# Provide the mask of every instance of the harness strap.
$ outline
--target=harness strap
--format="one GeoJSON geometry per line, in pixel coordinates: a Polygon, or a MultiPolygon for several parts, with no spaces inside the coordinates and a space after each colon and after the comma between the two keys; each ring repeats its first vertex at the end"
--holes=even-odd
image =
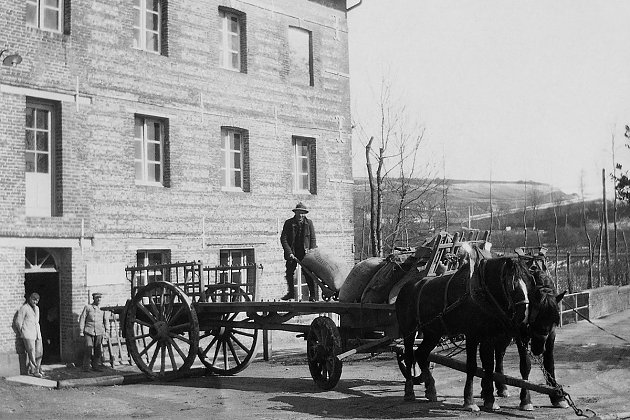
{"type": "MultiPolygon", "coordinates": [[[[485,280],[484,270],[480,268],[478,272],[480,279],[481,290],[483,291],[486,298],[489,298],[490,302],[495,308],[499,312],[499,316],[482,304],[473,297],[473,301],[485,312],[496,319],[509,331],[516,331],[517,329],[513,322],[503,310],[498,302],[492,293],[490,293],[485,280]]],[[[513,305],[505,290],[505,285],[501,282],[504,295],[508,303],[508,309],[513,305]]],[[[505,272],[505,267],[502,267],[501,274],[505,272]]],[[[484,259],[481,263],[485,263],[484,259]]]]}

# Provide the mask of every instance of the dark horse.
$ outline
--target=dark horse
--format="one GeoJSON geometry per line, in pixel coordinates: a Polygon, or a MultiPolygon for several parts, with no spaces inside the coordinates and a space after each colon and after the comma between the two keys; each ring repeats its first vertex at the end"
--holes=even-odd
{"type": "MultiPolygon", "coordinates": [[[[401,289],[396,302],[396,311],[401,335],[405,344],[405,364],[407,371],[405,389],[405,400],[414,400],[412,368],[414,361],[418,363],[425,386],[425,397],[431,401],[437,401],[435,382],[429,368],[428,356],[443,336],[466,334],[466,366],[467,376],[464,392],[464,407],[475,411],[479,410],[473,399],[473,380],[477,367],[477,349],[480,343],[486,343],[484,349],[488,348],[490,343],[496,343],[507,337],[523,337],[529,334],[537,334],[536,340],[532,340],[532,348],[539,346],[538,335],[548,337],[555,324],[557,314],[551,318],[538,302],[530,308],[529,297],[535,289],[535,279],[519,258],[511,257],[484,259],[472,253],[469,261],[453,274],[408,283],[401,289]],[[414,353],[413,348],[417,332],[422,332],[423,340],[414,353]],[[535,327],[528,329],[528,323],[534,318],[538,320],[535,327]]],[[[498,408],[494,401],[492,386],[492,373],[494,369],[494,351],[485,351],[480,353],[484,374],[482,385],[485,407],[498,408]]]]}
{"type": "MultiPolygon", "coordinates": [[[[555,328],[560,321],[558,305],[565,293],[557,294],[552,280],[547,271],[544,252],[537,255],[527,255],[517,248],[517,253],[521,262],[526,268],[533,279],[533,288],[530,292],[531,309],[529,312],[526,330],[521,330],[519,336],[514,337],[520,358],[520,372],[523,379],[528,380],[531,369],[531,362],[527,348],[531,347],[531,352],[536,356],[542,355],[543,361],[544,375],[548,385],[556,387],[554,360],[553,352],[555,341],[555,328]]],[[[506,350],[513,338],[508,335],[489,341],[482,342],[480,346],[480,354],[488,353],[493,354],[496,362],[494,371],[503,374],[503,360],[506,350]]],[[[520,397],[520,409],[528,411],[533,410],[529,390],[521,388],[520,397]]],[[[568,404],[562,395],[558,393],[549,397],[554,407],[567,408],[568,404]]],[[[504,397],[509,396],[506,385],[496,382],[497,395],[504,397]]],[[[492,400],[492,382],[485,385],[483,396],[484,400],[492,400]]]]}

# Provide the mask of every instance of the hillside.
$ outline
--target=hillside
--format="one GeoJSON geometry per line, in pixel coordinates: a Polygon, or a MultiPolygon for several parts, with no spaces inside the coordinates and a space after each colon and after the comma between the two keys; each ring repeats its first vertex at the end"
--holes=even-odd
{"type": "MultiPolygon", "coordinates": [[[[526,202],[528,206],[534,205],[538,207],[555,202],[574,201],[578,198],[575,194],[571,195],[554,188],[550,184],[520,181],[515,182],[505,181],[486,181],[452,180],[446,180],[448,209],[450,214],[457,219],[463,217],[467,219],[469,214],[474,215],[489,213],[491,197],[494,211],[504,211],[522,209],[526,202]]],[[[432,209],[438,212],[443,212],[443,189],[441,185],[436,185],[433,192],[422,199],[424,209],[432,209]]],[[[355,206],[362,207],[360,203],[366,203],[369,199],[369,187],[367,178],[355,178],[355,206]]],[[[390,200],[396,201],[396,197],[385,197],[390,200]]]]}
{"type": "MultiPolygon", "coordinates": [[[[527,228],[552,229],[556,222],[565,227],[578,227],[582,225],[582,203],[576,195],[568,194],[553,188],[549,184],[528,182],[511,182],[455,180],[446,180],[447,190],[448,228],[446,221],[442,186],[437,184],[419,200],[406,207],[396,242],[402,245],[418,243],[438,230],[458,231],[464,226],[484,230],[490,230],[490,202],[492,197],[492,231],[509,229],[516,235],[523,230],[523,218],[525,202],[528,206],[525,215],[527,228]]],[[[357,251],[365,253],[369,229],[369,186],[366,178],[355,179],[355,243],[357,251]]],[[[387,192],[384,198],[383,209],[383,241],[389,244],[395,223],[399,198],[395,193],[387,192]]],[[[587,206],[587,217],[591,226],[598,223],[600,203],[591,201],[587,206]]]]}

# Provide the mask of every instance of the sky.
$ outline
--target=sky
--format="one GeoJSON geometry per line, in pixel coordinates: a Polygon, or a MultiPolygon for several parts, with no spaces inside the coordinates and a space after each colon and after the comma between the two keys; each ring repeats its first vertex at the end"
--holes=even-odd
{"type": "MultiPolygon", "coordinates": [[[[630,169],[630,149],[625,148],[625,125],[630,123],[630,0],[363,0],[362,4],[348,13],[350,60],[350,76],[353,122],[378,121],[374,106],[383,78],[391,83],[398,99],[426,130],[421,159],[433,165],[437,163],[446,178],[503,181],[532,180],[551,184],[567,193],[580,193],[582,183],[586,197],[601,196],[602,170],[613,171],[613,143],[615,160],[630,169]]],[[[365,176],[364,135],[355,130],[353,134],[354,176],[365,176]]]]}

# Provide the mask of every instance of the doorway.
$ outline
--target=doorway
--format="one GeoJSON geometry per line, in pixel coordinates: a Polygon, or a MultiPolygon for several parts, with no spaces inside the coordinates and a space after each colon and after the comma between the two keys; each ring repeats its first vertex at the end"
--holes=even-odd
{"type": "Polygon", "coordinates": [[[40,324],[42,336],[43,352],[42,364],[50,364],[60,362],[60,319],[59,296],[59,274],[56,272],[47,272],[31,273],[27,272],[25,275],[25,297],[29,296],[31,293],[36,292],[40,295],[39,307],[40,313],[40,324]]]}

